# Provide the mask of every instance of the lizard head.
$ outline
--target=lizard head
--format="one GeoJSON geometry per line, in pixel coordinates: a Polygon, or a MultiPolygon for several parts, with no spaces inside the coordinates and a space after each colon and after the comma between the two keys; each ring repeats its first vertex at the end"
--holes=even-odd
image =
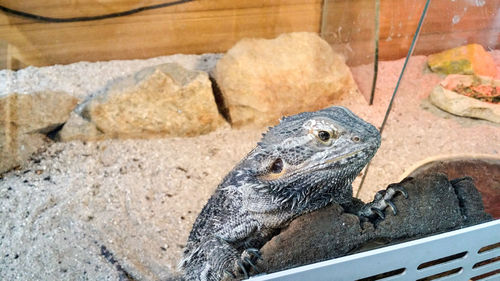
{"type": "Polygon", "coordinates": [[[354,179],[374,155],[380,144],[380,134],[375,127],[355,115],[347,108],[335,106],[314,112],[307,112],[283,118],[278,125],[269,129],[255,148],[244,161],[243,166],[254,182],[253,186],[263,197],[271,199],[273,204],[281,208],[304,209],[310,210],[321,207],[331,202],[342,203],[352,198],[352,189],[351,184],[354,179]]]}

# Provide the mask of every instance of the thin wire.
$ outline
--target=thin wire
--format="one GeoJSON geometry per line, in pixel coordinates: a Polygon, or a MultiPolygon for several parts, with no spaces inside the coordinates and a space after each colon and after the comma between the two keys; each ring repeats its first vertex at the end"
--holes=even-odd
{"type": "MultiPolygon", "coordinates": [[[[427,0],[417,26],[417,28],[413,37],[409,50],[405,59],[404,64],[399,77],[384,117],[384,119],[380,127],[381,136],[384,129],[389,115],[392,108],[393,102],[397,93],[403,77],[408,63],[411,56],[414,50],[415,45],[421,30],[424,19],[427,13],[428,7],[431,0],[427,0]]],[[[359,187],[356,193],[355,197],[358,197],[365,181],[371,162],[369,162],[366,167],[359,187]]]]}
{"type": "Polygon", "coordinates": [[[56,23],[81,22],[90,21],[94,21],[125,16],[141,12],[143,11],[156,9],[171,6],[182,4],[193,1],[195,0],[177,0],[179,1],[170,2],[147,6],[145,6],[125,11],[107,14],[95,16],[83,17],[58,18],[52,17],[48,17],[30,13],[16,10],[5,7],[0,5],[0,10],[6,13],[26,18],[42,21],[56,23]]]}
{"type": "Polygon", "coordinates": [[[378,70],[379,48],[379,24],[380,4],[380,0],[376,0],[375,5],[376,14],[375,25],[375,42],[374,63],[374,71],[371,90],[370,96],[369,105],[373,104],[376,87],[377,80],[378,74],[378,70]]]}

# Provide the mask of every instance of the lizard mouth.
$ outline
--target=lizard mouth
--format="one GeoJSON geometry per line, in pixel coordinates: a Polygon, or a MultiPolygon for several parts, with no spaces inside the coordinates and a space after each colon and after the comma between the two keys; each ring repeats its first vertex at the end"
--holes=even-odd
{"type": "Polygon", "coordinates": [[[312,166],[303,165],[294,167],[289,167],[281,172],[279,175],[267,176],[262,176],[261,178],[268,181],[272,181],[281,179],[286,178],[293,178],[299,175],[304,174],[308,174],[314,172],[324,171],[332,169],[332,163],[337,163],[345,159],[347,159],[358,154],[365,150],[363,148],[338,156],[328,159],[327,159],[312,166]]]}
{"type": "Polygon", "coordinates": [[[324,164],[328,164],[332,163],[337,162],[344,159],[357,154],[363,150],[361,149],[348,153],[344,154],[325,161],[324,164]]]}
{"type": "Polygon", "coordinates": [[[332,167],[330,164],[339,162],[342,160],[347,159],[363,151],[363,149],[360,149],[355,151],[348,153],[329,159],[328,159],[321,163],[310,168],[310,172],[313,172],[327,170],[332,169],[332,167]]]}
{"type": "Polygon", "coordinates": [[[315,172],[319,171],[332,169],[332,168],[329,164],[338,162],[344,159],[348,158],[357,154],[363,151],[363,149],[360,149],[355,151],[338,156],[324,161],[319,164],[309,167],[303,167],[294,171],[295,172],[289,176],[304,173],[304,171],[311,172],[315,172]]]}

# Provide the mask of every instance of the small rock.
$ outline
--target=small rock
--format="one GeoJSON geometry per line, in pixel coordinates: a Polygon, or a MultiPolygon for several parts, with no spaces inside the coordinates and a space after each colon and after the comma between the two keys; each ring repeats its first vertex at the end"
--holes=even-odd
{"type": "Polygon", "coordinates": [[[84,117],[96,125],[97,130],[101,131],[108,137],[146,137],[150,135],[183,136],[194,136],[207,133],[224,124],[224,120],[219,114],[212,91],[211,84],[207,73],[200,71],[193,71],[185,69],[177,64],[170,63],[146,68],[133,75],[113,83],[101,94],[89,101],[81,112],[84,117]]]}
{"type": "Polygon", "coordinates": [[[223,97],[225,105],[228,109],[232,125],[236,127],[252,125],[271,125],[277,123],[279,118],[305,111],[314,111],[331,105],[340,100],[344,94],[358,91],[352,76],[342,56],[333,52],[331,47],[315,33],[300,32],[283,34],[274,39],[243,39],[230,49],[217,64],[214,75],[223,97]]]}
{"type": "Polygon", "coordinates": [[[43,145],[47,143],[47,139],[45,135],[37,133],[31,134],[23,134],[16,136],[13,138],[8,134],[0,128],[0,174],[11,169],[18,166],[22,166],[29,159],[31,155],[39,150],[43,145]]]}
{"type": "MultiPolygon", "coordinates": [[[[429,97],[431,103],[443,110],[456,115],[476,118],[488,120],[496,123],[500,123],[500,104],[497,104],[481,101],[474,98],[468,97],[447,89],[447,79],[433,89],[429,97]]],[[[465,85],[470,82],[472,76],[463,76],[461,83],[465,85]]],[[[500,85],[500,80],[494,80],[498,85],[500,85]]],[[[492,80],[488,78],[483,78],[481,79],[492,80]]],[[[454,83],[458,83],[455,80],[454,83]]]]}
{"type": "Polygon", "coordinates": [[[464,46],[454,48],[435,54],[429,55],[428,60],[428,65],[432,71],[447,74],[473,74],[494,77],[496,77],[497,73],[496,66],[492,56],[487,52],[484,49],[480,44],[469,44],[464,46]]]}
{"type": "Polygon", "coordinates": [[[62,125],[68,118],[70,113],[78,103],[78,99],[62,92],[43,91],[30,94],[21,94],[13,93],[1,98],[0,101],[0,173],[22,164],[45,143],[46,139],[45,135],[62,125]]]}
{"type": "Polygon", "coordinates": [[[16,130],[15,134],[34,133],[47,133],[53,130],[65,122],[68,118],[70,113],[75,107],[79,100],[63,92],[44,91],[31,94],[18,94],[14,93],[0,99],[0,114],[1,125],[0,130],[16,130]],[[5,126],[10,124],[10,128],[5,126]]]}
{"type": "Polygon", "coordinates": [[[61,141],[82,140],[95,140],[101,138],[104,134],[98,130],[95,124],[85,119],[81,116],[75,112],[72,112],[69,118],[57,135],[56,138],[61,141]]]}

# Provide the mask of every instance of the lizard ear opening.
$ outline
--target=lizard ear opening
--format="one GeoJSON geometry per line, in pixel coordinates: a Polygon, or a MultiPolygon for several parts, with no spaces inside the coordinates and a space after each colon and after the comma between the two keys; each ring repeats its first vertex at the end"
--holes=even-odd
{"type": "Polygon", "coordinates": [[[275,174],[278,174],[282,172],[283,168],[283,162],[281,158],[277,158],[272,164],[270,168],[270,171],[275,174]]]}
{"type": "Polygon", "coordinates": [[[272,165],[268,166],[266,174],[259,176],[259,178],[263,180],[268,181],[276,180],[280,178],[284,175],[286,170],[284,161],[280,158],[276,158],[271,164],[272,165]]]}

